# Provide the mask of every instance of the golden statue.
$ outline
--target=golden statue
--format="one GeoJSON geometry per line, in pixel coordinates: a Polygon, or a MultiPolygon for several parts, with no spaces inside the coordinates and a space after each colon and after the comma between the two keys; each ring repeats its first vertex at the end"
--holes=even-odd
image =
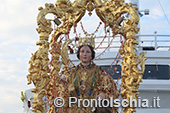
{"type": "MultiPolygon", "coordinates": [[[[56,5],[50,4],[45,4],[45,8],[41,7],[39,9],[39,13],[37,19],[38,26],[37,31],[40,36],[40,41],[36,44],[40,46],[38,50],[33,54],[29,62],[29,73],[27,76],[28,84],[34,83],[35,89],[31,90],[34,92],[33,108],[33,112],[38,113],[49,113],[58,112],[62,113],[67,112],[86,112],[90,113],[92,112],[91,108],[86,109],[82,107],[83,108],[77,108],[74,105],[73,108],[67,109],[68,105],[66,104],[61,108],[56,108],[54,104],[54,100],[56,97],[60,97],[64,98],[66,103],[67,103],[69,95],[73,96],[77,95],[78,98],[93,98],[104,95],[104,98],[108,98],[110,96],[116,98],[117,94],[116,90],[116,86],[113,80],[106,74],[96,65],[92,61],[93,57],[84,57],[80,58],[81,62],[79,65],[69,70],[70,64],[68,56],[67,47],[71,40],[64,41],[66,42],[62,46],[59,38],[61,34],[69,34],[71,27],[76,27],[77,23],[81,20],[87,10],[91,16],[94,9],[96,13],[101,20],[103,22],[112,29],[112,35],[114,36],[120,34],[124,36],[125,40],[120,51],[123,59],[122,64],[122,72],[123,72],[121,80],[122,80],[121,86],[122,90],[121,92],[122,98],[127,99],[131,97],[136,100],[139,94],[138,90],[139,84],[142,80],[142,76],[144,72],[145,66],[145,59],[144,57],[146,53],[142,53],[138,56],[136,53],[135,47],[138,43],[136,40],[136,33],[138,33],[139,29],[137,26],[139,21],[139,17],[137,12],[138,8],[136,7],[132,7],[132,4],[124,3],[124,0],[76,0],[72,2],[68,0],[57,0],[56,5]],[[57,17],[54,21],[58,26],[55,30],[50,41],[49,41],[49,36],[53,30],[51,26],[51,20],[46,19],[45,16],[50,13],[54,14],[57,17]],[[45,107],[47,103],[43,100],[44,96],[48,98],[48,106],[50,107],[47,112],[46,107],[45,107]],[[130,18],[126,19],[122,15],[126,13],[130,14],[130,18]],[[52,56],[52,60],[50,63],[48,56],[49,51],[52,56]],[[85,60],[88,60],[87,65],[83,65],[85,60]],[[63,75],[65,79],[61,79],[61,75],[63,75]],[[60,56],[62,57],[62,61],[59,60],[60,56]],[[49,65],[53,66],[50,70],[49,65]],[[99,85],[97,81],[101,81],[99,85]],[[61,65],[65,65],[61,68],[61,65]],[[140,65],[140,70],[138,65],[140,65]]],[[[89,55],[93,51],[89,48],[94,47],[87,40],[87,44],[82,45],[80,49],[80,56],[77,58],[81,57],[81,49],[84,49],[89,55]],[[90,49],[90,52],[87,51],[90,49]]],[[[136,111],[134,107],[129,107],[129,106],[124,109],[123,113],[132,113],[136,111]]],[[[111,112],[116,112],[116,109],[112,108],[111,112]]]]}
{"type": "MultiPolygon", "coordinates": [[[[93,63],[92,59],[93,60],[95,56],[95,53],[92,46],[94,45],[93,38],[94,37],[88,38],[86,37],[83,42],[81,39],[79,42],[78,52],[77,50],[77,56],[80,61],[80,64],[79,64],[75,67],[72,68],[70,72],[69,83],[68,89],[70,93],[70,97],[77,97],[77,99],[95,99],[99,97],[102,98],[104,97],[105,98],[113,97],[115,99],[117,98],[118,94],[116,85],[113,79],[103,71],[100,67],[93,63]]],[[[70,113],[93,113],[92,109],[94,108],[92,107],[77,107],[77,104],[74,104],[69,110],[70,113]]],[[[114,113],[116,113],[116,109],[114,108],[110,108],[110,112],[111,111],[114,113]]]]}

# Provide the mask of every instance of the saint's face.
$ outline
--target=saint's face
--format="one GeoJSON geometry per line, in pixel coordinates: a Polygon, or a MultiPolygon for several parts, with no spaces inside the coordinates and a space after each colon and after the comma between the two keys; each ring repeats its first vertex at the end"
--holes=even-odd
{"type": "Polygon", "coordinates": [[[88,46],[84,46],[82,47],[81,48],[79,53],[79,57],[82,63],[90,63],[90,62],[92,58],[92,53],[89,47],[88,46]]]}

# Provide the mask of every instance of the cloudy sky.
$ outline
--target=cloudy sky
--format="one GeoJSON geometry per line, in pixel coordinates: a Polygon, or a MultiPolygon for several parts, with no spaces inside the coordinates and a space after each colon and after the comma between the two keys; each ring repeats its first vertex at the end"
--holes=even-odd
{"type": "MultiPolygon", "coordinates": [[[[27,85],[26,75],[28,74],[28,62],[31,56],[31,53],[34,53],[38,48],[35,44],[39,39],[36,30],[37,26],[36,22],[36,18],[38,13],[38,7],[42,6],[46,3],[55,3],[55,0],[0,0],[0,58],[0,113],[22,113],[23,109],[22,103],[20,99],[20,91],[28,89],[32,87],[32,85],[28,86],[27,85]]],[[[141,17],[140,25],[141,29],[140,34],[154,34],[154,30],[158,32],[158,34],[165,34],[170,35],[170,24],[167,20],[168,18],[170,22],[170,6],[169,8],[170,0],[160,0],[167,17],[166,19],[164,12],[161,8],[158,0],[140,0],[139,4],[140,10],[149,9],[150,11],[150,15],[141,17]]],[[[91,16],[94,18],[90,19],[84,18],[84,25],[86,30],[90,32],[94,30],[97,26],[99,22],[93,21],[96,19],[95,16],[91,16]]]]}

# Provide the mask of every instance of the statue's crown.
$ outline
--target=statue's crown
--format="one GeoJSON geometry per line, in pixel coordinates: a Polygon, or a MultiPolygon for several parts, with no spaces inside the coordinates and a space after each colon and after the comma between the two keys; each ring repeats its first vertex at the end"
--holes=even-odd
{"type": "Polygon", "coordinates": [[[79,47],[83,45],[89,45],[93,47],[94,49],[95,47],[95,37],[91,36],[92,37],[87,37],[87,36],[83,38],[81,37],[79,37],[78,46],[79,47]]]}

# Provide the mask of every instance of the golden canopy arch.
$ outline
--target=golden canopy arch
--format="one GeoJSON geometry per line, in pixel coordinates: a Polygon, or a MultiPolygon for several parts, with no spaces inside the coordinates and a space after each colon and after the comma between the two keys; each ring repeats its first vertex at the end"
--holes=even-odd
{"type": "MultiPolygon", "coordinates": [[[[121,86],[122,90],[121,92],[122,98],[128,99],[132,96],[132,99],[137,99],[139,94],[138,90],[139,84],[142,80],[142,76],[144,72],[145,66],[145,62],[146,58],[143,57],[147,54],[142,52],[139,56],[136,54],[135,47],[138,43],[136,40],[136,35],[140,29],[137,27],[139,20],[138,11],[137,13],[138,7],[132,7],[132,3],[124,3],[124,0],[75,0],[73,3],[68,0],[57,0],[56,5],[50,4],[45,4],[45,8],[41,7],[39,9],[39,13],[37,19],[38,26],[37,31],[40,36],[40,40],[36,44],[40,46],[38,50],[33,54],[29,62],[29,74],[27,75],[28,83],[29,84],[33,83],[35,87],[34,91],[33,111],[36,113],[43,113],[47,112],[45,109],[45,103],[43,97],[47,94],[50,100],[50,109],[47,111],[50,113],[55,109],[53,102],[54,98],[54,92],[57,91],[63,96],[67,96],[67,93],[62,92],[68,92],[63,90],[63,88],[58,82],[60,78],[59,74],[60,68],[60,64],[59,57],[62,56],[62,62],[64,65],[64,71],[62,71],[62,74],[68,75],[67,70],[68,70],[69,60],[66,56],[68,56],[67,50],[67,46],[69,41],[65,42],[62,48],[59,42],[58,39],[61,34],[69,34],[71,27],[75,26],[82,18],[85,14],[86,11],[88,11],[90,16],[94,9],[99,18],[108,26],[114,31],[114,35],[118,34],[122,34],[125,38],[125,42],[123,44],[123,49],[118,50],[121,53],[123,61],[122,62],[122,72],[123,72],[121,80],[122,81],[121,86]],[[51,20],[46,19],[45,16],[50,13],[53,13],[56,17],[62,21],[62,24],[57,27],[53,35],[49,43],[49,36],[53,30],[51,26],[51,20]],[[125,20],[122,15],[125,13],[130,13],[130,18],[125,20]],[[52,62],[49,62],[48,54],[49,51],[52,55],[52,62]],[[52,65],[51,72],[49,67],[49,63],[52,65]],[[123,21],[124,20],[124,26],[120,26],[123,21]],[[49,50],[49,45],[51,47],[49,50]]],[[[136,111],[134,107],[127,107],[124,109],[124,113],[132,113],[136,111]]]]}

